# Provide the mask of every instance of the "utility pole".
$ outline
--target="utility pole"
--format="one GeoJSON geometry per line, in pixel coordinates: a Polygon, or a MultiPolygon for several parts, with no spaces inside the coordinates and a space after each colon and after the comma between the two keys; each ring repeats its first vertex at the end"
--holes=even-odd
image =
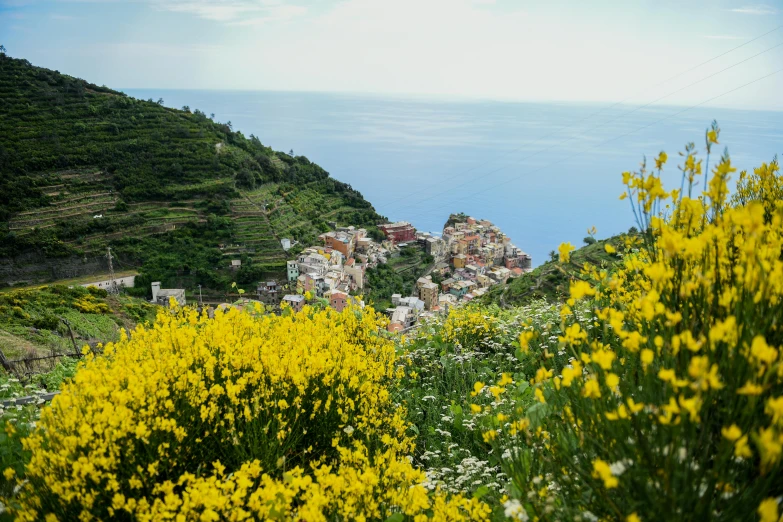
{"type": "Polygon", "coordinates": [[[117,284],[115,280],[115,276],[113,268],[111,249],[107,246],[107,255],[109,271],[109,275],[110,279],[108,292],[113,295],[117,295],[119,293],[119,289],[117,284]]]}
{"type": "Polygon", "coordinates": [[[199,283],[198,287],[199,291],[199,307],[201,307],[203,306],[202,299],[201,285],[199,283]]]}

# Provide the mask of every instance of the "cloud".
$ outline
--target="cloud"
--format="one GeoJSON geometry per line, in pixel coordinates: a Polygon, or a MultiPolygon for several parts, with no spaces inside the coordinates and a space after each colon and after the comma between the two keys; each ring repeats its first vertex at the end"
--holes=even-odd
{"type": "Polygon", "coordinates": [[[271,21],[284,21],[304,15],[307,11],[307,7],[283,3],[278,0],[149,0],[152,5],[159,9],[174,12],[191,14],[204,19],[238,25],[255,25],[271,21]]]}
{"type": "Polygon", "coordinates": [[[754,15],[774,15],[779,12],[773,7],[765,4],[757,4],[755,5],[748,5],[741,7],[730,9],[731,12],[754,15]]]}
{"type": "Polygon", "coordinates": [[[745,37],[739,36],[725,35],[703,35],[702,37],[706,39],[719,40],[743,40],[747,38],[745,37]]]}
{"type": "Polygon", "coordinates": [[[243,19],[235,22],[231,25],[247,26],[252,25],[258,25],[270,22],[278,22],[287,21],[304,15],[308,12],[306,7],[297,5],[281,5],[277,6],[269,6],[263,16],[243,19]]]}

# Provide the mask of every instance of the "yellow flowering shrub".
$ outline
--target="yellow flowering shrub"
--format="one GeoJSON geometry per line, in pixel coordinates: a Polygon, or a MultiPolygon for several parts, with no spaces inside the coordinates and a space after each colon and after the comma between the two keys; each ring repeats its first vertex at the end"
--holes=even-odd
{"type": "Polygon", "coordinates": [[[377,334],[382,320],[370,310],[318,311],[306,307],[301,313],[278,316],[236,311],[217,311],[212,320],[191,309],[162,311],[153,326],[139,328],[115,344],[106,345],[103,356],[88,356],[74,378],[42,413],[37,430],[22,442],[32,455],[26,470],[27,483],[13,502],[19,520],[85,520],[121,517],[143,520],[205,520],[261,518],[324,520],[337,513],[352,518],[384,519],[394,513],[445,520],[486,516],[486,507],[477,501],[426,493],[421,472],[413,468],[406,457],[413,448],[403,408],[394,403],[391,391],[399,378],[393,344],[377,334]]]}
{"type": "Polygon", "coordinates": [[[476,306],[465,306],[450,310],[441,330],[441,336],[444,342],[454,345],[456,351],[475,350],[488,350],[493,348],[496,341],[500,335],[498,319],[488,313],[486,309],[476,306]]]}
{"type": "MultiPolygon", "coordinates": [[[[513,419],[503,425],[496,444],[507,451],[504,466],[521,492],[526,486],[542,493],[520,497],[531,516],[558,512],[561,520],[585,516],[616,520],[745,520],[777,510],[776,498],[783,494],[783,355],[783,205],[779,204],[781,180],[775,162],[742,176],[738,195],[729,201],[728,177],[735,170],[727,153],[712,167],[704,192],[694,193],[702,174],[702,163],[690,145],[682,155],[683,188],[667,192],[659,179],[668,157],[662,152],[652,172],[625,173],[626,194],[643,231],[644,244],[636,254],[626,253],[620,269],[610,274],[594,271],[592,277],[571,284],[571,304],[586,303],[590,310],[584,315],[564,314],[559,344],[571,357],[566,367],[555,367],[552,359],[540,352],[535,407],[517,414],[531,426],[519,431],[513,419]],[[540,492],[541,476],[550,483],[540,492]]],[[[717,125],[707,133],[707,149],[719,141],[717,125]]]]}

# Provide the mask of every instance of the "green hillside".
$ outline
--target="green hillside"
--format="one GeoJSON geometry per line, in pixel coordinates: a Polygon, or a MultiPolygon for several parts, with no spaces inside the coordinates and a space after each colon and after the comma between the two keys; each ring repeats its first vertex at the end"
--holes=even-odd
{"type": "Polygon", "coordinates": [[[227,123],[217,123],[200,111],[170,109],[152,100],[139,100],[61,73],[31,65],[28,61],[0,55],[0,285],[32,283],[105,271],[105,247],[111,246],[120,268],[141,268],[140,283],[159,278],[165,285],[196,285],[221,289],[234,279],[250,283],[267,274],[280,272],[290,254],[283,251],[279,239],[287,237],[308,245],[330,223],[372,226],[382,219],[360,193],[337,180],[303,156],[294,157],[269,149],[255,136],[246,137],[227,123]],[[244,260],[240,274],[227,272],[231,258],[244,260]]]}
{"type": "Polygon", "coordinates": [[[0,293],[0,348],[7,359],[16,360],[39,357],[57,353],[73,353],[79,351],[87,344],[94,346],[98,343],[105,343],[119,340],[121,328],[132,329],[136,324],[154,320],[157,307],[145,301],[126,296],[110,296],[105,290],[93,287],[87,288],[78,286],[71,288],[61,285],[16,289],[0,293]]]}
{"type": "Polygon", "coordinates": [[[605,268],[609,269],[622,259],[617,253],[610,254],[606,252],[606,244],[612,245],[618,252],[622,251],[627,235],[623,234],[603,240],[599,240],[581,247],[571,253],[569,263],[565,264],[557,262],[556,257],[536,268],[532,271],[514,279],[510,279],[507,283],[494,286],[482,297],[482,301],[488,304],[493,303],[505,307],[525,306],[541,299],[554,303],[568,295],[570,281],[578,277],[586,265],[591,265],[597,268],[605,268]]]}

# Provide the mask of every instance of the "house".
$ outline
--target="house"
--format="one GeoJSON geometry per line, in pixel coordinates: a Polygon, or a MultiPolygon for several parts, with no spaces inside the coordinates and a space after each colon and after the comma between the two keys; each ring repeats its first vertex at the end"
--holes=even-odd
{"type": "Polygon", "coordinates": [[[434,307],[438,306],[438,284],[431,282],[423,284],[419,287],[419,296],[420,300],[424,302],[425,308],[427,310],[433,310],[434,307]]]}
{"type": "Polygon", "coordinates": [[[324,246],[340,252],[347,258],[351,257],[354,249],[354,235],[344,231],[340,231],[336,232],[328,232],[320,235],[319,239],[324,242],[324,246]]]}
{"type": "Polygon", "coordinates": [[[432,282],[432,277],[433,276],[429,275],[427,276],[418,278],[416,285],[417,289],[419,289],[424,285],[432,282]]]}
{"type": "Polygon", "coordinates": [[[466,264],[466,260],[467,258],[465,254],[457,254],[459,255],[455,255],[452,259],[452,263],[455,269],[458,268],[465,268],[466,264]]]}
{"type": "Polygon", "coordinates": [[[350,277],[353,283],[353,286],[357,289],[362,289],[364,285],[365,267],[362,265],[357,265],[353,258],[347,261],[343,268],[345,275],[350,277]]]}
{"type": "Polygon", "coordinates": [[[378,227],[385,235],[389,240],[395,243],[410,241],[414,241],[416,238],[416,230],[410,223],[403,221],[394,223],[378,225],[378,227]]]}
{"type": "Polygon", "coordinates": [[[230,268],[233,270],[238,270],[240,269],[242,264],[241,260],[237,259],[233,259],[230,263],[230,268]]]}
{"type": "Polygon", "coordinates": [[[298,312],[302,310],[304,306],[305,302],[304,296],[298,295],[289,294],[284,296],[282,301],[289,306],[296,312],[298,312]]]}
{"type": "Polygon", "coordinates": [[[444,313],[448,313],[451,308],[457,304],[457,299],[454,295],[450,294],[441,294],[438,298],[438,304],[440,311],[444,313]]]}
{"type": "Polygon", "coordinates": [[[169,306],[170,298],[174,298],[179,305],[182,306],[186,305],[185,290],[183,289],[160,289],[161,282],[151,282],[152,294],[152,303],[161,305],[162,306],[169,306]]]}
{"type": "Polygon", "coordinates": [[[416,297],[405,297],[399,299],[399,304],[400,306],[409,308],[413,313],[417,314],[425,310],[425,302],[416,297]]]}
{"type": "Polygon", "coordinates": [[[257,294],[260,301],[270,304],[277,304],[280,288],[276,281],[268,281],[264,283],[259,283],[257,286],[257,294]]]}
{"type": "Polygon", "coordinates": [[[392,294],[391,299],[392,304],[393,306],[397,306],[400,304],[401,296],[402,298],[401,294],[392,294]]]}
{"type": "Polygon", "coordinates": [[[450,288],[449,293],[459,299],[463,297],[468,293],[469,289],[468,282],[464,281],[456,281],[450,288]]]}
{"type": "Polygon", "coordinates": [[[445,243],[442,239],[432,237],[426,239],[425,248],[425,252],[430,255],[434,257],[439,257],[443,255],[445,243]]]}
{"type": "Polygon", "coordinates": [[[339,291],[331,292],[330,301],[330,306],[338,312],[342,312],[347,305],[348,301],[348,295],[339,291]]]}
{"type": "Polygon", "coordinates": [[[287,261],[287,278],[290,283],[296,281],[299,276],[299,269],[298,265],[296,261],[287,261]]]}
{"type": "Polygon", "coordinates": [[[391,322],[401,324],[405,328],[415,325],[416,316],[410,308],[403,306],[399,306],[392,310],[391,322]]]}
{"type": "Polygon", "coordinates": [[[284,239],[281,239],[281,245],[284,250],[287,251],[291,248],[291,243],[290,239],[286,238],[282,238],[284,239]]]}

